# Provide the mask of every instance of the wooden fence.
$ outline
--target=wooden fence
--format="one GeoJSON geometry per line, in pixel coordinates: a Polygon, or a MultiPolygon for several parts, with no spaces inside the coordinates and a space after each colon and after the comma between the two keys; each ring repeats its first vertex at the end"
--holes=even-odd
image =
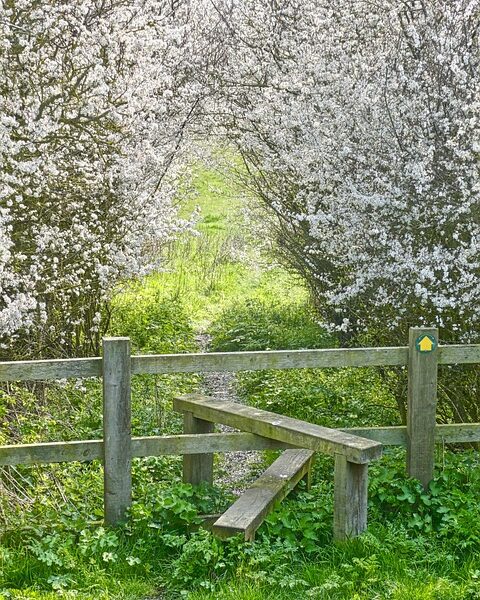
{"type": "MultiPolygon", "coordinates": [[[[406,427],[351,428],[342,430],[348,434],[388,445],[403,445],[407,447],[407,473],[427,485],[433,475],[434,447],[435,442],[454,443],[480,441],[480,424],[437,425],[435,416],[437,392],[437,366],[448,364],[471,364],[480,362],[480,345],[438,345],[438,330],[430,328],[411,328],[409,338],[409,346],[401,347],[213,353],[131,356],[129,338],[105,338],[103,342],[103,357],[72,359],[0,362],[0,382],[103,377],[104,417],[103,421],[104,433],[103,440],[46,443],[0,446],[0,465],[30,464],[103,459],[105,476],[104,499],[106,523],[112,524],[121,520],[131,500],[131,485],[130,466],[132,458],[172,454],[191,456],[190,465],[195,458],[205,454],[243,450],[256,450],[302,446],[302,442],[290,443],[251,431],[236,433],[213,433],[213,427],[205,416],[196,420],[208,423],[201,428],[186,425],[186,434],[173,436],[130,437],[130,381],[133,374],[159,374],[195,372],[347,367],[408,366],[408,407],[406,427]]],[[[195,475],[186,473],[186,479],[194,480],[199,474],[195,475]]]]}

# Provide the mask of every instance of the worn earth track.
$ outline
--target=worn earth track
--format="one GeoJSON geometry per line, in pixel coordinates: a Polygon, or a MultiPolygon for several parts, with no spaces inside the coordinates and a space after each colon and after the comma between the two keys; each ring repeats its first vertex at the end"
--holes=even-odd
{"type": "MultiPolygon", "coordinates": [[[[221,463],[217,464],[214,473],[214,483],[225,487],[233,493],[239,496],[258,475],[262,468],[263,461],[261,452],[255,451],[241,451],[217,455],[221,463]]],[[[218,372],[204,373],[203,381],[200,392],[218,399],[241,403],[241,398],[237,395],[235,387],[236,378],[234,373],[218,372]]],[[[199,348],[202,352],[207,352],[211,337],[204,332],[196,337],[199,348]]],[[[144,600],[167,600],[166,592],[159,592],[156,596],[147,598],[144,600]]],[[[232,427],[216,424],[216,430],[226,432],[236,431],[232,427]]]]}
{"type": "MultiPolygon", "coordinates": [[[[241,451],[219,455],[220,465],[216,470],[214,484],[225,486],[235,494],[240,495],[257,475],[262,462],[262,454],[257,451],[241,451]]],[[[205,372],[201,392],[218,400],[242,403],[241,398],[237,395],[235,387],[236,378],[234,373],[224,372],[205,372]]],[[[197,336],[197,342],[202,352],[207,352],[211,337],[205,333],[197,336]]],[[[236,431],[230,427],[218,424],[215,429],[224,432],[236,431]]]]}

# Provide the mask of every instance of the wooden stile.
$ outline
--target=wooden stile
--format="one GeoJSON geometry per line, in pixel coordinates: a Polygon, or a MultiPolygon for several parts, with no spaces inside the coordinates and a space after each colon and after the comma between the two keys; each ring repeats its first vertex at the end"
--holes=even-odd
{"type": "Polygon", "coordinates": [[[103,418],[104,440],[104,500],[105,524],[114,525],[122,521],[131,502],[131,397],[130,364],[130,338],[103,338],[103,418]]]}
{"type": "Polygon", "coordinates": [[[340,431],[308,423],[266,411],[231,402],[214,400],[204,396],[191,394],[174,399],[174,408],[181,412],[190,412],[199,418],[210,421],[222,423],[242,430],[304,448],[332,455],[339,453],[347,456],[350,461],[354,462],[363,463],[380,457],[382,452],[382,444],[340,431]]]}
{"type": "Polygon", "coordinates": [[[122,521],[131,502],[131,458],[175,453],[184,455],[184,480],[194,484],[213,479],[213,453],[252,449],[295,448],[273,464],[284,473],[277,473],[276,487],[267,485],[273,475],[267,471],[263,480],[265,491],[255,485],[230,514],[238,524],[242,515],[234,513],[242,506],[245,527],[239,527],[252,540],[257,523],[273,503],[288,493],[289,485],[285,481],[295,482],[310,472],[302,458],[316,450],[335,456],[335,499],[334,536],[338,541],[360,534],[366,528],[367,506],[368,463],[381,455],[382,445],[407,445],[407,472],[427,486],[433,475],[434,443],[480,442],[480,424],[460,424],[436,425],[435,417],[437,386],[437,369],[439,364],[471,364],[480,362],[480,345],[460,345],[438,346],[438,330],[430,328],[411,328],[408,347],[335,349],[131,356],[129,338],[103,338],[103,358],[95,358],[0,362],[0,381],[52,380],[103,376],[104,406],[104,439],[82,441],[0,446],[0,465],[32,464],[103,459],[105,522],[111,526],[122,521]],[[196,394],[175,399],[174,408],[185,413],[184,422],[185,435],[131,438],[131,373],[167,373],[280,369],[380,366],[399,366],[408,364],[409,378],[407,427],[350,428],[342,430],[331,429],[234,403],[215,401],[196,394]],[[213,422],[220,422],[244,431],[240,433],[213,434],[213,422]],[[431,349],[418,348],[420,336],[430,336],[434,343],[431,349]]]}

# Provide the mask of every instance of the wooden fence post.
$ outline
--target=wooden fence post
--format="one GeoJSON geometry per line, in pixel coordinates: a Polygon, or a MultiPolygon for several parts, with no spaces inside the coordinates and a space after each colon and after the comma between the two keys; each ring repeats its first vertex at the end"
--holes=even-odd
{"type": "Polygon", "coordinates": [[[423,486],[427,487],[433,476],[435,441],[437,391],[438,351],[438,330],[434,328],[409,328],[408,385],[407,436],[407,471],[409,476],[420,480],[423,486]]]}
{"type": "Polygon", "coordinates": [[[357,536],[363,532],[367,526],[368,488],[368,463],[362,464],[349,462],[345,456],[336,453],[335,458],[334,491],[334,540],[343,541],[349,538],[357,536]]]}
{"type": "Polygon", "coordinates": [[[115,525],[124,519],[126,511],[131,502],[131,369],[130,342],[129,338],[103,338],[103,420],[104,442],[104,516],[106,525],[115,525]]]}
{"type": "MultiPolygon", "coordinates": [[[[213,483],[213,454],[192,454],[183,456],[183,482],[197,485],[203,482],[213,483]]],[[[197,418],[190,412],[184,412],[184,433],[193,434],[201,434],[214,432],[214,423],[197,418]]]]}

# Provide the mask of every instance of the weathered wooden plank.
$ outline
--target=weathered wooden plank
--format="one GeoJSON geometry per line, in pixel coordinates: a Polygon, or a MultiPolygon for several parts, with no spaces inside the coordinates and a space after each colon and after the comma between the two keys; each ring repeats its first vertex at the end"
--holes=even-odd
{"type": "MultiPolygon", "coordinates": [[[[231,432],[196,435],[180,435],[137,437],[132,438],[132,457],[139,458],[151,456],[193,454],[213,452],[218,453],[254,450],[281,449],[294,448],[293,445],[245,432],[231,432]]],[[[103,439],[82,441],[38,443],[21,445],[8,445],[0,446],[0,466],[23,464],[43,464],[65,462],[84,462],[103,458],[103,439]]],[[[382,443],[387,446],[406,446],[406,427],[402,426],[378,427],[344,428],[342,431],[382,443]]],[[[436,443],[463,443],[480,442],[480,423],[473,424],[445,424],[436,426],[435,439],[436,443]]]]}
{"type": "Polygon", "coordinates": [[[341,430],[352,435],[357,435],[368,439],[377,441],[386,446],[406,446],[406,426],[391,426],[389,427],[368,427],[342,428],[341,430]]]}
{"type": "MultiPolygon", "coordinates": [[[[213,484],[213,453],[198,453],[198,454],[183,455],[183,482],[194,485],[198,485],[204,482],[213,484]]],[[[183,417],[185,434],[209,434],[214,432],[214,424],[208,421],[205,421],[196,417],[191,413],[184,413],[183,417]]]]}
{"type": "Polygon", "coordinates": [[[312,350],[292,350],[191,354],[152,355],[136,356],[132,357],[132,373],[154,373],[232,371],[252,370],[335,367],[364,366],[384,366],[407,365],[408,349],[404,347],[387,348],[324,349],[312,350]]]}
{"type": "MultiPolygon", "coordinates": [[[[382,366],[399,366],[406,365],[408,361],[408,347],[386,347],[381,348],[326,349],[310,350],[289,350],[227,353],[150,355],[132,356],[132,374],[149,373],[201,372],[303,368],[382,366]]],[[[98,357],[86,358],[0,362],[0,381],[58,380],[56,379],[97,377],[102,375],[102,359],[98,357]]],[[[438,364],[467,364],[480,363],[480,344],[442,346],[438,348],[438,364]]]]}
{"type": "Polygon", "coordinates": [[[334,540],[341,541],[360,535],[367,528],[368,484],[368,464],[357,464],[349,462],[346,457],[336,454],[335,460],[334,503],[334,540]]]}
{"type": "MultiPolygon", "coordinates": [[[[232,452],[253,450],[282,449],[293,447],[285,443],[244,432],[231,432],[196,435],[181,435],[136,437],[132,438],[132,457],[137,458],[152,456],[194,454],[211,452],[216,453],[232,452]]],[[[86,441],[56,442],[0,446],[0,466],[23,464],[43,464],[65,462],[85,462],[97,459],[103,459],[103,440],[88,440],[86,441]]]]}
{"type": "Polygon", "coordinates": [[[93,358],[57,359],[51,360],[22,361],[0,362],[0,381],[22,381],[45,380],[55,380],[69,378],[82,378],[98,376],[102,376],[102,358],[93,358]]]}
{"type": "Polygon", "coordinates": [[[286,450],[234,503],[212,526],[212,532],[220,538],[227,538],[240,533],[244,534],[246,540],[251,542],[254,538],[255,532],[268,514],[272,511],[276,503],[282,500],[306,474],[310,470],[314,454],[311,450],[286,450]]]}
{"type": "Polygon", "coordinates": [[[410,476],[419,480],[426,488],[433,477],[434,462],[436,415],[437,391],[438,350],[435,346],[438,340],[438,330],[434,328],[410,328],[409,333],[408,397],[407,422],[407,471],[410,476]],[[435,341],[431,351],[420,351],[418,340],[426,340],[428,344],[432,345],[429,339],[435,341]]]}
{"type": "Polygon", "coordinates": [[[0,466],[24,464],[26,465],[37,464],[43,464],[65,462],[84,462],[103,458],[103,440],[92,440],[89,441],[55,442],[18,445],[10,445],[0,446],[0,466]]]}
{"type": "Polygon", "coordinates": [[[450,444],[459,443],[465,443],[480,442],[480,423],[466,423],[458,424],[448,424],[436,425],[435,432],[435,443],[446,443],[450,444]]]}
{"type": "Polygon", "coordinates": [[[469,364],[480,363],[480,344],[473,344],[471,345],[455,345],[439,346],[438,351],[438,364],[469,364]]]}
{"type": "Polygon", "coordinates": [[[114,525],[122,521],[131,502],[131,393],[130,370],[130,342],[128,338],[103,338],[103,419],[104,441],[104,499],[105,521],[107,525],[114,525]]]}
{"type": "MultiPolygon", "coordinates": [[[[437,424],[435,428],[435,443],[445,443],[449,444],[462,443],[480,442],[480,423],[466,424],[437,424]]],[[[407,446],[407,428],[404,426],[394,426],[392,427],[371,427],[349,428],[342,428],[342,431],[377,441],[386,446],[407,446]]]]}
{"type": "Polygon", "coordinates": [[[250,433],[240,432],[210,433],[198,435],[191,435],[152,436],[132,439],[132,453],[134,457],[212,453],[222,453],[253,450],[267,450],[293,448],[293,446],[285,443],[270,439],[250,433]]]}
{"type": "Polygon", "coordinates": [[[214,422],[218,422],[234,427],[238,429],[281,441],[300,447],[333,455],[337,453],[343,454],[353,462],[364,463],[381,456],[382,448],[380,443],[332,429],[308,423],[266,411],[235,403],[215,400],[199,395],[194,394],[174,399],[174,409],[183,412],[191,412],[199,418],[214,422]]]}

